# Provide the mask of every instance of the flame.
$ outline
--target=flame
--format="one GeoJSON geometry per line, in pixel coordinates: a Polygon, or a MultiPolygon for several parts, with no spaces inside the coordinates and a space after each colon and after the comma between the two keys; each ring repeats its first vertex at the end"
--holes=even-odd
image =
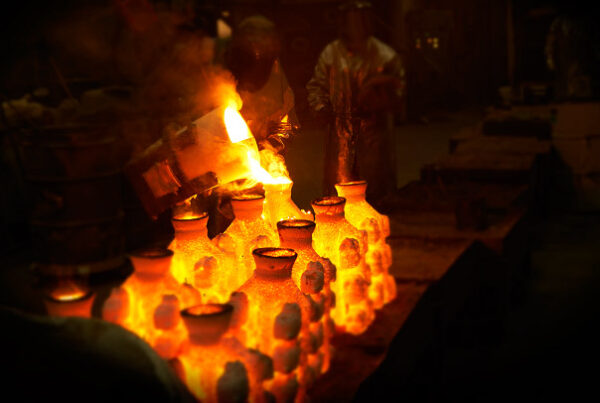
{"type": "Polygon", "coordinates": [[[56,301],[64,302],[75,301],[84,297],[89,294],[89,290],[81,286],[72,280],[64,280],[59,283],[59,285],[50,292],[49,297],[56,301]]]}
{"type": "MultiPolygon", "coordinates": [[[[251,151],[248,151],[248,160],[251,171],[255,180],[264,184],[271,184],[275,185],[280,184],[290,184],[292,183],[291,179],[287,176],[282,174],[277,174],[274,177],[271,172],[266,170],[261,164],[260,162],[251,151]]],[[[269,164],[268,168],[275,170],[280,168],[280,165],[273,165],[269,164]]],[[[263,154],[261,151],[261,157],[263,154]]]]}
{"type": "MultiPolygon", "coordinates": [[[[280,233],[280,248],[263,250],[260,259],[254,260],[252,251],[277,244],[277,224],[284,219],[312,219],[312,214],[298,208],[291,198],[292,182],[282,156],[268,146],[259,152],[254,136],[239,111],[241,105],[233,99],[212,113],[211,122],[221,135],[224,124],[229,140],[219,136],[219,146],[224,146],[222,158],[231,165],[226,187],[245,187],[247,193],[231,201],[235,218],[225,232],[209,240],[206,226],[208,214],[194,212],[191,197],[173,209],[175,238],[170,245],[171,253],[136,255],[145,259],[134,260],[135,274],[111,294],[104,307],[103,317],[129,329],[145,340],[164,358],[179,363],[178,374],[197,398],[208,402],[217,400],[218,386],[228,364],[241,360],[247,372],[250,394],[248,401],[263,401],[265,388],[279,401],[304,401],[307,386],[328,369],[331,355],[330,344],[335,328],[355,334],[363,333],[375,318],[375,311],[396,296],[394,277],[389,274],[391,249],[384,240],[389,234],[389,219],[376,211],[365,200],[366,183],[359,181],[335,185],[341,197],[330,197],[314,200],[316,225],[309,223],[313,229],[287,238],[280,233]],[[263,184],[265,196],[250,194],[247,190],[259,182],[263,184]],[[224,311],[220,305],[227,302],[233,306],[232,316],[216,315],[224,311]],[[240,181],[240,161],[248,176],[240,181]],[[214,339],[197,337],[201,333],[215,335],[214,339]],[[182,320],[181,309],[190,307],[182,320]]],[[[86,294],[82,289],[69,284],[55,298],[63,301],[77,300],[86,294]]],[[[228,381],[240,375],[230,368],[228,381]]],[[[301,229],[306,221],[288,224],[301,229]]],[[[281,123],[288,123],[287,114],[281,123]]]]}
{"type": "Polygon", "coordinates": [[[73,301],[80,299],[88,295],[88,292],[79,287],[77,284],[72,283],[68,283],[54,290],[50,293],[50,297],[56,301],[66,302],[73,301]]]}
{"type": "Polygon", "coordinates": [[[242,116],[241,116],[232,102],[230,102],[224,113],[224,120],[228,135],[232,143],[238,143],[242,141],[253,137],[253,136],[250,130],[242,116]]]}
{"type": "MultiPolygon", "coordinates": [[[[272,231],[276,233],[276,222],[282,219],[299,218],[307,218],[311,215],[300,210],[291,199],[291,187],[293,183],[290,177],[283,157],[274,150],[267,146],[260,152],[255,148],[249,146],[246,150],[246,165],[250,174],[246,181],[241,184],[233,184],[226,187],[233,192],[236,192],[251,188],[258,183],[263,183],[265,190],[265,207],[262,217],[270,224],[272,231]]],[[[245,140],[252,135],[242,117],[231,102],[224,115],[225,123],[231,141],[235,143],[247,145],[247,142],[241,143],[239,141],[245,140]]],[[[287,115],[283,118],[283,122],[287,121],[287,115]]]]}
{"type": "Polygon", "coordinates": [[[52,298],[58,301],[65,302],[75,301],[78,300],[87,295],[87,294],[81,291],[77,291],[71,294],[59,295],[53,295],[52,298]]]}
{"type": "Polygon", "coordinates": [[[44,301],[47,311],[50,316],[68,317],[68,316],[91,317],[91,308],[93,301],[92,293],[88,288],[83,285],[79,284],[73,279],[62,279],[56,287],[47,294],[44,301]]]}
{"type": "Polygon", "coordinates": [[[194,195],[181,202],[173,207],[173,216],[174,216],[180,219],[191,219],[198,215],[194,213],[192,203],[192,199],[196,196],[194,195]]]}
{"type": "Polygon", "coordinates": [[[291,184],[292,182],[289,176],[283,157],[272,150],[267,148],[260,151],[260,156],[261,164],[264,168],[271,178],[271,180],[263,181],[261,183],[270,184],[291,184]]]}
{"type": "Polygon", "coordinates": [[[179,214],[175,216],[178,220],[194,220],[198,219],[202,217],[202,215],[197,214],[193,212],[188,212],[190,211],[179,214]]]}
{"type": "MultiPolygon", "coordinates": [[[[251,177],[247,187],[253,186],[252,181],[268,184],[285,184],[292,183],[284,163],[283,158],[279,156],[272,151],[267,149],[263,150],[259,153],[256,148],[249,146],[246,153],[246,161],[251,173],[251,177]]],[[[245,121],[237,109],[238,105],[232,99],[225,110],[223,118],[228,135],[232,143],[236,144],[254,137],[245,121]]]]}

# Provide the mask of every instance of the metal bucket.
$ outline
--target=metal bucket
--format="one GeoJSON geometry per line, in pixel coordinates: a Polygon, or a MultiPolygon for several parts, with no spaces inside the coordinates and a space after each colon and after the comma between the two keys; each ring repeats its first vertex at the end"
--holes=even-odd
{"type": "Polygon", "coordinates": [[[121,194],[121,163],[119,159],[117,138],[109,133],[106,127],[77,125],[79,126],[46,127],[23,132],[18,136],[19,154],[27,189],[27,201],[30,213],[29,220],[32,244],[35,252],[35,261],[41,269],[62,275],[91,274],[120,267],[124,262],[123,218],[121,194]]]}

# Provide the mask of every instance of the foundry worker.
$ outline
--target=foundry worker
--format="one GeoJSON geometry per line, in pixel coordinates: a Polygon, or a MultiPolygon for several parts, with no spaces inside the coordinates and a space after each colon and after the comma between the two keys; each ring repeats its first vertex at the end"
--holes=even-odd
{"type": "MultiPolygon", "coordinates": [[[[267,148],[276,153],[284,153],[286,139],[299,127],[294,107],[295,103],[293,92],[289,85],[279,59],[281,45],[274,23],[263,16],[256,15],[243,19],[234,30],[229,44],[226,48],[223,62],[232,73],[237,83],[237,89],[242,101],[241,113],[257,142],[259,150],[267,148]],[[285,124],[281,120],[288,120],[285,124]]],[[[203,206],[201,202],[196,209],[209,212],[210,218],[208,225],[209,236],[213,236],[224,231],[234,218],[228,189],[216,189],[203,206]]]]}
{"type": "Polygon", "coordinates": [[[229,48],[226,53],[225,60],[227,66],[232,72],[237,81],[237,89],[242,99],[243,105],[240,111],[257,141],[260,149],[270,146],[281,152],[284,147],[284,141],[290,130],[283,134],[280,128],[282,120],[288,120],[290,129],[297,129],[297,119],[294,107],[294,94],[289,85],[279,59],[280,51],[280,42],[273,22],[262,16],[252,16],[243,20],[234,31],[229,48]]]}
{"type": "Polygon", "coordinates": [[[353,1],[340,6],[339,38],[328,44],[320,55],[312,77],[307,85],[309,105],[315,114],[329,123],[329,131],[326,143],[324,183],[326,194],[334,194],[334,183],[363,179],[368,181],[367,196],[373,202],[379,201],[392,193],[395,188],[395,178],[386,131],[380,121],[385,110],[391,110],[403,94],[405,79],[403,64],[393,49],[372,36],[370,18],[371,4],[364,1],[353,1]]]}

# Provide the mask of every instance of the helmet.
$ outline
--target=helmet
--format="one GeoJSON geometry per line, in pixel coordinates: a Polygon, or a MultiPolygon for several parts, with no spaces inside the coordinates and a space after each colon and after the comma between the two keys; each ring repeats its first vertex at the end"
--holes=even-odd
{"type": "Polygon", "coordinates": [[[238,81],[238,86],[246,90],[255,91],[261,88],[266,82],[271,72],[272,67],[275,60],[279,55],[280,51],[280,45],[279,40],[274,23],[262,16],[253,16],[245,19],[241,22],[233,34],[231,46],[229,51],[228,64],[230,69],[238,81]]]}
{"type": "Polygon", "coordinates": [[[372,5],[368,2],[364,1],[351,1],[342,4],[339,8],[340,12],[340,37],[347,47],[351,50],[359,49],[363,45],[366,40],[372,33],[371,20],[370,22],[372,5]]]}

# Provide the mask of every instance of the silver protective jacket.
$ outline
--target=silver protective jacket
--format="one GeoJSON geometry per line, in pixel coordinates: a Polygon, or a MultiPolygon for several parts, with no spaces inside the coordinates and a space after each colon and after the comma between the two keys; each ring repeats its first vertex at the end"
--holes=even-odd
{"type": "Polygon", "coordinates": [[[378,162],[374,160],[364,160],[358,173],[358,160],[363,156],[357,156],[356,151],[360,143],[370,146],[369,153],[377,160],[379,151],[387,153],[384,133],[375,125],[376,111],[371,106],[373,99],[364,96],[371,84],[385,77],[387,85],[397,97],[403,96],[405,85],[405,71],[401,59],[392,48],[373,37],[369,37],[361,54],[349,52],[342,40],[336,40],[327,45],[320,55],[312,77],[307,86],[309,104],[313,111],[324,113],[331,117],[329,135],[327,140],[325,169],[326,191],[332,191],[334,183],[366,178],[371,189],[378,186],[377,182],[387,168],[385,158],[378,162]]]}

